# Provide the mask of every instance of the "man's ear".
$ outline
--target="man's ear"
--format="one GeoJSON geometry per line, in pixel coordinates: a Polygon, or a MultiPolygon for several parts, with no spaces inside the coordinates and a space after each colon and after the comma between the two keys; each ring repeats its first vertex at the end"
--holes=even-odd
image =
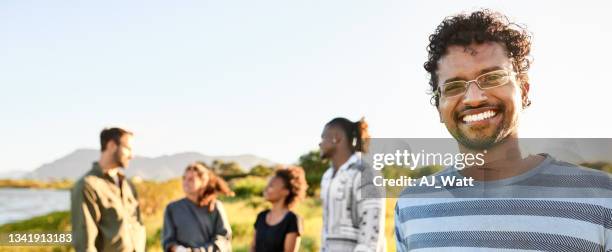
{"type": "Polygon", "coordinates": [[[437,109],[440,122],[440,123],[444,123],[444,122],[441,112],[438,105],[437,107],[436,105],[436,109],[437,109]]]}
{"type": "Polygon", "coordinates": [[[114,142],[116,141],[110,140],[107,142],[106,149],[112,152],[116,151],[117,147],[117,143],[114,142]]]}
{"type": "Polygon", "coordinates": [[[332,142],[333,144],[337,144],[341,142],[343,136],[341,135],[343,134],[340,134],[339,130],[334,129],[332,132],[332,142]]]}

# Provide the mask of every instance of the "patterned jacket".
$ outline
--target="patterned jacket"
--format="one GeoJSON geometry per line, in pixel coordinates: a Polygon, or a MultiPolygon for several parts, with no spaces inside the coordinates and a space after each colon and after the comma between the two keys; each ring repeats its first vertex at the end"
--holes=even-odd
{"type": "Polygon", "coordinates": [[[362,197],[362,192],[369,187],[374,187],[370,179],[368,183],[362,183],[362,177],[368,169],[361,162],[360,153],[355,153],[348,161],[341,165],[334,176],[334,168],[330,167],[323,176],[321,183],[321,197],[323,204],[323,223],[321,252],[340,251],[386,251],[386,245],[384,236],[385,214],[385,198],[376,198],[362,197]]]}

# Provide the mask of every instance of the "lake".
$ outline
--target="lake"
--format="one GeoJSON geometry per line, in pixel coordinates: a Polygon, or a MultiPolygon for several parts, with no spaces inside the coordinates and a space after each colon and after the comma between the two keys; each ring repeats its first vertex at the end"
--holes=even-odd
{"type": "Polygon", "coordinates": [[[65,211],[70,209],[70,190],[36,189],[12,188],[0,188],[0,225],[11,222],[28,219],[37,216],[46,214],[55,211],[65,211]]]}

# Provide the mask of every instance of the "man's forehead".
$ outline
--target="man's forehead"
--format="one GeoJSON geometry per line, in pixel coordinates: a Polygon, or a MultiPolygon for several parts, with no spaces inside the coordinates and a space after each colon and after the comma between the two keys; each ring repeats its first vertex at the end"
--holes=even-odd
{"type": "Polygon", "coordinates": [[[129,145],[133,142],[133,135],[129,134],[124,134],[120,139],[121,143],[129,145]]]}
{"type": "Polygon", "coordinates": [[[325,133],[329,133],[334,130],[334,126],[332,125],[326,125],[323,130],[324,135],[325,133]]]}
{"type": "Polygon", "coordinates": [[[340,131],[340,127],[336,125],[329,125],[325,126],[323,133],[326,134],[336,134],[340,131]]]}
{"type": "Polygon", "coordinates": [[[471,44],[466,46],[458,45],[452,45],[447,48],[447,53],[438,60],[438,69],[437,73],[441,81],[447,78],[463,77],[466,78],[474,77],[475,75],[479,75],[481,70],[485,69],[489,69],[493,67],[498,67],[506,69],[512,67],[512,63],[510,58],[508,58],[506,50],[500,43],[492,42],[488,42],[480,44],[471,44]]]}

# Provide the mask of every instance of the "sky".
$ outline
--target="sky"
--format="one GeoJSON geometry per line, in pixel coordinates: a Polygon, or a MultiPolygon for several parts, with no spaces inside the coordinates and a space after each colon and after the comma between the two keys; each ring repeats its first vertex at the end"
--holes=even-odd
{"type": "Polygon", "coordinates": [[[355,121],[365,115],[372,137],[451,137],[429,102],[427,76],[422,66],[427,56],[425,49],[429,36],[444,17],[481,8],[491,8],[526,26],[533,35],[530,97],[533,103],[522,115],[520,133],[522,137],[612,137],[610,109],[611,91],[608,74],[612,52],[607,44],[612,40],[612,22],[609,18],[610,3],[584,1],[326,1],[38,1],[8,0],[0,3],[0,153],[0,172],[30,170],[68,154],[78,148],[99,148],[99,132],[103,127],[120,126],[135,132],[134,152],[149,157],[194,150],[209,155],[254,154],[277,162],[292,163],[302,154],[317,148],[324,123],[339,115],[355,121]]]}

